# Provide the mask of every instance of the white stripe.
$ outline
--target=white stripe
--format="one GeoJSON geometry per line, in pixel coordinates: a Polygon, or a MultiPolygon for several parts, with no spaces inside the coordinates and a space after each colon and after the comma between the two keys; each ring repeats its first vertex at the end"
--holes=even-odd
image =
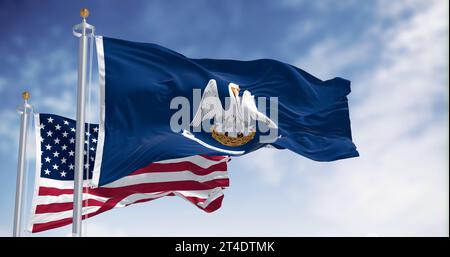
{"type": "Polygon", "coordinates": [[[162,192],[154,193],[138,193],[130,195],[123,199],[115,205],[115,208],[125,207],[126,206],[134,203],[140,200],[155,199],[163,197],[173,193],[178,196],[180,196],[184,199],[190,202],[191,201],[184,197],[196,197],[205,201],[199,203],[199,207],[206,208],[209,204],[209,203],[216,199],[222,195],[221,188],[216,188],[214,189],[207,190],[187,191],[172,191],[161,193],[162,192]]]}
{"type": "MultiPolygon", "coordinates": [[[[38,196],[36,199],[36,205],[43,205],[57,203],[68,203],[73,202],[73,194],[66,194],[58,196],[38,196]]],[[[134,202],[140,199],[153,198],[164,196],[168,194],[172,193],[172,191],[160,191],[162,192],[142,193],[137,193],[129,196],[125,198],[117,204],[122,203],[129,204],[130,202],[134,202]],[[141,198],[132,198],[137,196],[141,198]]],[[[211,194],[221,188],[216,188],[214,189],[203,190],[189,191],[176,191],[186,197],[194,197],[206,199],[211,194]]],[[[83,193],[83,201],[90,200],[95,200],[105,202],[111,198],[98,196],[93,194],[83,193]]],[[[116,206],[117,207],[124,207],[122,206],[116,206]]]]}
{"type": "MultiPolygon", "coordinates": [[[[54,196],[41,196],[37,197],[36,202],[37,205],[41,205],[57,203],[72,203],[73,201],[73,194],[62,194],[64,195],[54,196]]],[[[93,195],[91,194],[83,193],[83,203],[87,200],[97,200],[102,202],[106,202],[110,198],[93,195]]]]}
{"type": "MultiPolygon", "coordinates": [[[[61,189],[73,189],[74,187],[74,181],[72,180],[57,180],[48,178],[44,178],[40,177],[39,179],[39,183],[40,187],[49,187],[61,189]]],[[[90,180],[87,180],[83,181],[83,187],[88,187],[90,184],[90,180]]]]}
{"type": "Polygon", "coordinates": [[[102,36],[95,36],[96,42],[98,65],[99,80],[100,96],[100,116],[97,146],[96,152],[96,156],[93,170],[92,185],[94,187],[98,187],[99,183],[100,173],[102,161],[105,133],[104,122],[105,124],[105,77],[106,73],[105,68],[104,51],[103,44],[103,40],[102,36]]]}
{"type": "Polygon", "coordinates": [[[193,156],[192,156],[181,158],[179,158],[161,161],[160,161],[154,163],[166,164],[175,163],[186,162],[190,162],[205,169],[217,164],[228,161],[229,157],[226,157],[220,160],[211,160],[201,156],[197,155],[193,156]]]}
{"type": "Polygon", "coordinates": [[[213,193],[215,193],[218,189],[222,189],[220,187],[216,187],[218,188],[204,190],[186,191],[185,190],[181,191],[177,191],[173,193],[175,193],[177,192],[187,197],[194,197],[206,199],[206,198],[213,193]]]}
{"type": "MultiPolygon", "coordinates": [[[[101,188],[113,188],[145,183],[171,182],[176,181],[194,181],[203,182],[212,180],[217,179],[224,179],[228,178],[228,174],[225,169],[224,171],[217,171],[210,173],[206,175],[197,175],[189,171],[165,172],[156,172],[146,173],[135,175],[125,177],[108,184],[101,186],[101,188]]],[[[57,180],[46,178],[39,178],[39,182],[38,184],[42,187],[49,187],[61,189],[73,189],[74,185],[74,181],[67,181],[57,180]]],[[[83,185],[88,185],[89,182],[85,181],[83,185]]]]}
{"type": "Polygon", "coordinates": [[[147,193],[138,193],[130,195],[126,197],[116,204],[114,208],[119,208],[124,207],[137,201],[145,199],[154,199],[166,196],[172,193],[173,192],[167,191],[169,192],[147,193]]]}
{"type": "Polygon", "coordinates": [[[213,180],[218,179],[224,179],[228,178],[227,172],[221,171],[213,172],[209,174],[203,176],[197,175],[189,171],[181,171],[177,172],[171,172],[147,173],[130,176],[125,177],[119,180],[113,182],[109,184],[102,186],[102,188],[120,187],[138,184],[147,183],[173,182],[176,181],[191,181],[204,182],[213,180]]]}
{"type": "MultiPolygon", "coordinates": [[[[40,223],[44,223],[62,219],[69,218],[73,217],[73,210],[66,210],[68,211],[64,211],[53,213],[34,214],[31,218],[32,225],[33,224],[40,223]]],[[[83,215],[89,214],[95,212],[101,208],[100,206],[92,206],[88,207],[83,207],[82,214],[83,215]]]]}

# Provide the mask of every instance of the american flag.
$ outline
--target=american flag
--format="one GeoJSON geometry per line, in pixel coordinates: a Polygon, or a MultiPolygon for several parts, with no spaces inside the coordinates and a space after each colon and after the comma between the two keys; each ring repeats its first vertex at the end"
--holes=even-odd
{"type": "MultiPolygon", "coordinates": [[[[90,181],[94,164],[98,131],[98,124],[86,124],[85,134],[84,167],[83,202],[83,219],[91,217],[114,208],[124,207],[136,203],[144,202],[167,196],[178,196],[185,199],[206,212],[212,212],[221,207],[223,196],[222,190],[230,185],[227,172],[227,163],[229,159],[227,156],[202,156],[198,155],[187,157],[156,162],[144,167],[121,179],[97,188],[90,188],[90,181]]],[[[35,124],[37,152],[36,157],[36,175],[33,199],[28,230],[34,233],[67,225],[72,223],[74,175],[76,121],[67,118],[51,114],[35,114],[35,124]]]]}

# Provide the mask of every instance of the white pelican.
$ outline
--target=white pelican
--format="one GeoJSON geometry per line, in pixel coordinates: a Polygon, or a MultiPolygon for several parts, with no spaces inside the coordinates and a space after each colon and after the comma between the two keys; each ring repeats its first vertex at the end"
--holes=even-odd
{"type": "Polygon", "coordinates": [[[229,137],[240,137],[248,135],[251,132],[256,130],[252,125],[252,121],[258,120],[263,122],[271,128],[277,128],[277,125],[269,118],[258,110],[255,103],[254,96],[247,90],[245,90],[241,98],[239,95],[240,90],[239,85],[232,83],[228,85],[230,100],[229,108],[225,110],[222,107],[217,88],[217,82],[212,78],[208,83],[205,89],[198,109],[191,123],[194,128],[202,124],[200,123],[205,120],[215,119],[214,130],[229,137]]]}

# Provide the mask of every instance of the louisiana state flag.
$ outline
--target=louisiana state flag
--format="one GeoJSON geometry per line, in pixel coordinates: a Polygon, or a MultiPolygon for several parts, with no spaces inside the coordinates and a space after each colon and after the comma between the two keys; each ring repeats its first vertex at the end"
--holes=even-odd
{"type": "Polygon", "coordinates": [[[195,155],[226,155],[239,156],[266,147],[290,150],[308,158],[318,161],[330,161],[359,156],[352,139],[347,96],[350,92],[350,81],[339,77],[323,81],[294,66],[276,60],[264,59],[250,61],[203,59],[192,59],[156,44],[132,42],[98,36],[96,42],[99,71],[101,109],[97,153],[93,174],[93,185],[103,185],[126,176],[152,162],[195,155]]]}

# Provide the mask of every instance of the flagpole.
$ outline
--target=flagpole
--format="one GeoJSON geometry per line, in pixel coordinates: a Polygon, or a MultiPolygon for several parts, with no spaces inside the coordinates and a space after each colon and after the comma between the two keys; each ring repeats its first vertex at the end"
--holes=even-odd
{"type": "Polygon", "coordinates": [[[79,38],[78,74],[77,98],[76,129],[75,161],[74,188],[73,224],[72,225],[72,235],[78,237],[82,236],[82,202],[83,180],[84,154],[84,147],[85,141],[84,137],[85,131],[85,104],[87,68],[88,38],[94,34],[94,27],[86,22],[86,19],[89,15],[89,9],[83,8],[80,12],[82,22],[73,27],[73,34],[79,38]]]}
{"type": "Polygon", "coordinates": [[[26,152],[26,148],[28,128],[28,122],[29,110],[31,110],[31,105],[28,104],[28,100],[30,96],[29,92],[24,92],[22,95],[24,102],[23,109],[21,108],[18,110],[20,114],[21,118],[20,133],[19,144],[18,161],[17,172],[16,189],[15,204],[13,232],[13,237],[21,237],[21,221],[22,211],[23,189],[25,168],[26,152]]]}

